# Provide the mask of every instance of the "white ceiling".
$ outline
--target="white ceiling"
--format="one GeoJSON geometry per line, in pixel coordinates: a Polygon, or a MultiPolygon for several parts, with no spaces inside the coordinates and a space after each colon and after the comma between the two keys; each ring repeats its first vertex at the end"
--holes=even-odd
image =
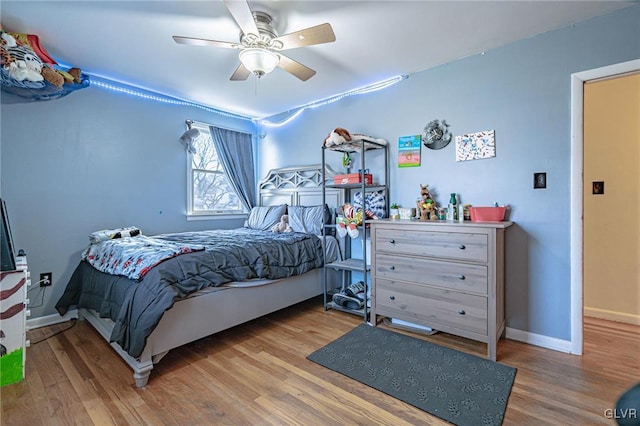
{"type": "Polygon", "coordinates": [[[605,1],[262,1],[248,1],[251,9],[265,11],[274,16],[274,26],[281,35],[327,22],[332,25],[336,36],[336,42],[288,50],[285,54],[318,72],[306,83],[279,69],[261,79],[257,87],[252,75],[247,81],[229,81],[239,63],[236,50],[175,44],[173,35],[237,42],[240,30],[221,0],[187,1],[1,1],[1,21],[5,30],[39,35],[42,45],[61,63],[82,68],[84,72],[233,113],[260,118],[291,110],[298,106],[402,74],[410,74],[461,58],[630,6],[635,2],[605,1]]]}

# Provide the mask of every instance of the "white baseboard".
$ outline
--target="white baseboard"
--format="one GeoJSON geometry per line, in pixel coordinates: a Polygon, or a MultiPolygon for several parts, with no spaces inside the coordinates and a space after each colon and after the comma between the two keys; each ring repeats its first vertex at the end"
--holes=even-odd
{"type": "Polygon", "coordinates": [[[635,325],[640,325],[640,315],[629,314],[620,312],[612,311],[601,309],[584,307],[584,316],[592,317],[602,319],[618,322],[635,325]]]}
{"type": "Polygon", "coordinates": [[[567,353],[571,353],[571,341],[564,340],[550,337],[507,327],[506,330],[506,338],[545,348],[567,353]]]}
{"type": "MultiPolygon", "coordinates": [[[[571,353],[571,342],[564,340],[550,337],[507,327],[505,332],[506,338],[541,347],[566,353],[571,353]]],[[[78,313],[76,309],[72,309],[63,316],[56,314],[27,320],[27,325],[29,329],[33,329],[68,321],[74,318],[78,318],[78,313]]],[[[587,315],[587,311],[585,307],[585,315],[587,315]]],[[[597,316],[595,315],[588,315],[589,316],[597,316]]]]}
{"type": "Polygon", "coordinates": [[[40,317],[35,318],[27,320],[27,326],[30,330],[59,323],[68,321],[75,318],[78,318],[78,313],[76,309],[74,309],[69,311],[63,316],[56,314],[40,317]]]}

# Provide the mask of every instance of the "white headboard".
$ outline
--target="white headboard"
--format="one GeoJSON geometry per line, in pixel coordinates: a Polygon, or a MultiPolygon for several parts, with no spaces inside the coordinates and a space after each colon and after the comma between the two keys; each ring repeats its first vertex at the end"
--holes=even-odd
{"type": "MultiPolygon", "coordinates": [[[[258,183],[259,205],[265,206],[282,204],[312,206],[322,204],[322,182],[323,174],[321,165],[280,168],[270,170],[265,178],[258,183]]],[[[326,188],[326,205],[333,209],[344,204],[344,194],[342,190],[335,188],[326,188]]],[[[325,178],[332,183],[335,172],[326,165],[325,170],[325,178]]]]}

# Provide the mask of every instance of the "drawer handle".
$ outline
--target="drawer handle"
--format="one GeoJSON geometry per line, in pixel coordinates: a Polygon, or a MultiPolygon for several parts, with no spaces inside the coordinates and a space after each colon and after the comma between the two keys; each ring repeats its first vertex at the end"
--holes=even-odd
{"type": "Polygon", "coordinates": [[[460,315],[464,315],[467,313],[463,310],[459,310],[458,312],[460,315]]]}
{"type": "Polygon", "coordinates": [[[392,267],[391,265],[389,269],[391,270],[395,270],[395,266],[392,265],[392,267]]]}
{"type": "Polygon", "coordinates": [[[458,276],[459,281],[460,280],[464,280],[466,279],[465,275],[461,274],[458,276]]]}
{"type": "Polygon", "coordinates": [[[467,247],[463,244],[460,244],[459,247],[459,249],[463,250],[467,247]]]}
{"type": "Polygon", "coordinates": [[[395,296],[392,295],[388,298],[390,298],[390,300],[395,300],[395,296]]]}
{"type": "Polygon", "coordinates": [[[389,244],[395,244],[395,240],[393,239],[392,238],[389,242],[391,243],[389,244]]]}

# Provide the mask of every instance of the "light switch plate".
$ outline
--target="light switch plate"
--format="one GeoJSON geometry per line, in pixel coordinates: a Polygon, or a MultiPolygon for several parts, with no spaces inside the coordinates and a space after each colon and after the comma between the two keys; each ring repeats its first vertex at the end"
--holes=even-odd
{"type": "Polygon", "coordinates": [[[534,181],[533,188],[536,189],[545,189],[547,186],[547,181],[546,172],[536,172],[538,173],[534,173],[534,181]]]}
{"type": "Polygon", "coordinates": [[[593,181],[592,184],[592,194],[597,195],[603,195],[604,193],[604,181],[593,181]]]}

